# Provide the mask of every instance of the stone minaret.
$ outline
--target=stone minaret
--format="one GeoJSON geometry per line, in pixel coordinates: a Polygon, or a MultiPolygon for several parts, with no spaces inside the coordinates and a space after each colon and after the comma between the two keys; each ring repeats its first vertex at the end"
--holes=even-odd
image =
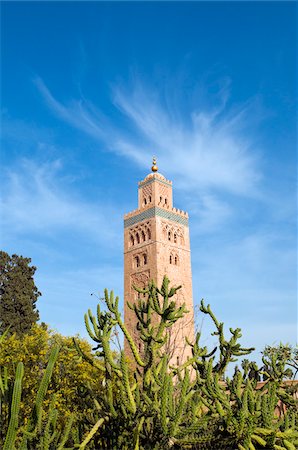
{"type": "MultiPolygon", "coordinates": [[[[170,279],[171,285],[183,285],[174,299],[180,304],[185,302],[189,313],[184,319],[177,322],[172,329],[167,351],[171,356],[171,364],[180,364],[188,358],[191,354],[189,347],[185,348],[185,335],[192,342],[194,337],[194,327],[190,246],[188,222],[188,214],[173,207],[172,192],[172,183],[159,173],[154,159],[151,173],[138,185],[138,208],[124,216],[124,312],[125,324],[137,340],[136,319],[133,311],[128,308],[127,301],[134,302],[139,294],[133,289],[132,285],[144,288],[152,278],[160,288],[164,274],[170,279]]],[[[142,345],[141,339],[137,344],[141,351],[142,345]]],[[[125,347],[126,353],[129,357],[129,349],[125,347]]]]}

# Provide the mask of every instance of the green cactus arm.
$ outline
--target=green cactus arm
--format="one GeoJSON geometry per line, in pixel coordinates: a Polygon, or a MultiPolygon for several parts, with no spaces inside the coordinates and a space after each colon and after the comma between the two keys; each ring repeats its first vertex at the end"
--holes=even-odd
{"type": "Polygon", "coordinates": [[[142,289],[136,286],[137,285],[132,285],[133,288],[136,292],[144,294],[148,293],[150,291],[147,289],[142,289]]]}
{"type": "Polygon", "coordinates": [[[8,429],[4,445],[3,450],[10,450],[14,449],[14,445],[16,437],[18,426],[18,418],[20,406],[22,389],[22,380],[24,373],[24,367],[22,362],[19,362],[17,366],[15,381],[14,386],[11,406],[9,426],[8,429]]]}
{"type": "Polygon", "coordinates": [[[161,425],[164,435],[168,435],[167,414],[169,397],[169,377],[166,375],[164,379],[162,384],[161,401],[161,425]]]}
{"type": "Polygon", "coordinates": [[[132,337],[128,331],[122,320],[120,316],[120,313],[118,313],[117,316],[117,321],[119,326],[128,342],[136,362],[137,362],[138,365],[142,367],[145,367],[146,363],[142,360],[135,344],[132,337]]]}
{"type": "Polygon", "coordinates": [[[49,410],[47,414],[47,419],[43,432],[43,437],[42,450],[49,450],[51,441],[52,434],[51,432],[51,428],[54,422],[57,415],[57,411],[55,408],[56,395],[53,395],[49,408],[49,410]]]}
{"type": "Polygon", "coordinates": [[[74,414],[71,414],[68,420],[66,425],[62,436],[58,446],[57,449],[58,450],[63,450],[64,448],[64,446],[67,441],[69,437],[74,420],[74,414]]]}
{"type": "Polygon", "coordinates": [[[110,379],[107,379],[107,402],[111,413],[113,417],[116,417],[117,415],[116,411],[114,407],[113,394],[113,387],[112,383],[110,379]]]}
{"type": "Polygon", "coordinates": [[[42,403],[50,381],[52,375],[53,369],[59,354],[60,348],[61,347],[57,346],[52,349],[47,366],[41,381],[39,387],[36,397],[35,402],[31,416],[28,421],[26,428],[23,435],[19,450],[26,450],[28,437],[32,432],[34,433],[41,425],[41,421],[42,403]]]}
{"type": "Polygon", "coordinates": [[[295,450],[298,448],[296,447],[295,446],[295,445],[289,441],[285,439],[283,439],[283,443],[284,447],[288,450],[295,450]]]}
{"type": "Polygon", "coordinates": [[[122,350],[120,358],[121,367],[123,378],[123,382],[127,398],[129,403],[129,407],[132,413],[135,414],[136,410],[136,405],[133,394],[131,390],[131,389],[129,381],[128,368],[125,358],[124,352],[122,350]]]}
{"type": "Polygon", "coordinates": [[[111,349],[109,344],[109,340],[108,337],[104,336],[102,339],[102,346],[105,357],[105,363],[108,363],[115,371],[117,375],[121,376],[121,373],[120,368],[115,362],[113,358],[111,349]]]}
{"type": "Polygon", "coordinates": [[[157,314],[161,315],[163,311],[162,310],[160,306],[160,304],[156,290],[155,289],[152,293],[151,291],[150,300],[152,300],[152,305],[154,309],[154,310],[157,314]]]}
{"type": "Polygon", "coordinates": [[[134,441],[134,450],[140,450],[139,443],[140,434],[145,418],[143,415],[140,419],[138,424],[136,428],[135,429],[133,441],[134,441]]]}
{"type": "Polygon", "coordinates": [[[88,314],[89,320],[91,323],[92,324],[95,335],[98,339],[99,342],[101,342],[100,330],[97,323],[96,318],[89,309],[88,311],[88,314]]]}
{"type": "Polygon", "coordinates": [[[252,440],[263,447],[266,447],[267,443],[264,439],[256,434],[252,434],[251,437],[252,440]]]}
{"type": "Polygon", "coordinates": [[[87,312],[84,316],[84,320],[86,329],[88,333],[92,340],[94,340],[94,341],[99,343],[102,341],[96,336],[98,335],[95,335],[90,326],[90,314],[92,315],[90,310],[88,310],[88,315],[87,312]]]}
{"type": "Polygon", "coordinates": [[[79,355],[92,366],[97,368],[98,369],[103,372],[105,371],[104,365],[102,364],[101,364],[93,358],[88,355],[83,351],[74,337],[72,339],[75,347],[79,355]]]}
{"type": "Polygon", "coordinates": [[[185,369],[185,373],[181,389],[178,408],[177,409],[175,413],[175,415],[170,428],[170,435],[174,437],[176,433],[176,431],[179,425],[181,418],[184,406],[185,406],[186,398],[186,394],[189,387],[190,381],[189,373],[188,369],[185,369]]]}
{"type": "Polygon", "coordinates": [[[0,395],[0,399],[2,395],[3,398],[5,394],[8,390],[8,373],[7,366],[4,366],[3,371],[3,375],[2,373],[2,369],[0,366],[0,395]]]}
{"type": "Polygon", "coordinates": [[[107,417],[103,417],[105,418],[100,418],[92,428],[85,438],[83,442],[79,445],[79,450],[83,450],[87,447],[86,446],[90,441],[96,433],[97,431],[107,419],[107,417]]]}
{"type": "Polygon", "coordinates": [[[61,347],[57,346],[52,349],[47,366],[40,384],[37,394],[35,402],[35,408],[37,416],[38,417],[40,417],[41,413],[41,408],[43,400],[49,384],[53,371],[53,369],[59,354],[60,348],[61,347]]]}

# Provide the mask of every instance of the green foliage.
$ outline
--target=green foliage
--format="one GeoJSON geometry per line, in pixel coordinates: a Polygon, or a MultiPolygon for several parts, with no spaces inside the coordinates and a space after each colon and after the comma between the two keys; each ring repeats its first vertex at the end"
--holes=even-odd
{"type": "Polygon", "coordinates": [[[282,366],[277,375],[275,371],[261,388],[257,383],[261,373],[255,363],[243,362],[243,372],[236,368],[232,379],[223,379],[226,369],[230,363],[251,352],[253,348],[243,348],[238,341],[241,336],[240,329],[230,329],[230,337],[226,339],[223,323],[218,322],[210,307],[201,303],[201,312],[210,317],[216,327],[213,335],[218,337],[218,345],[212,350],[200,346],[200,334],[197,334],[195,342],[189,344],[192,348],[192,356],[181,367],[170,367],[168,355],[163,351],[166,344],[171,326],[186,314],[185,305],[177,307],[172,298],[179,288],[170,288],[168,280],[165,276],[162,285],[159,289],[152,281],[146,289],[135,288],[139,293],[147,295],[130,306],[137,316],[137,328],[144,348],[140,351],[122,320],[118,306],[119,299],[105,290],[105,301],[107,309],[102,311],[99,305],[96,317],[89,310],[84,320],[90,337],[96,342],[96,350],[104,361],[105,391],[96,399],[97,411],[94,417],[94,425],[102,418],[100,430],[93,437],[93,449],[226,449],[252,450],[260,448],[279,449],[295,448],[298,442],[296,427],[297,417],[297,406],[292,396],[287,396],[283,384],[282,366]],[[122,351],[118,359],[114,357],[111,347],[111,336],[116,326],[121,329],[129,346],[133,360],[129,362],[122,351]],[[281,396],[288,409],[287,415],[278,417],[276,407],[281,396]]]}
{"type": "Polygon", "coordinates": [[[34,407],[28,410],[20,395],[29,398],[26,389],[26,362],[30,356],[32,367],[35,371],[41,360],[43,347],[49,340],[48,331],[42,327],[32,328],[40,339],[33,339],[32,333],[26,336],[27,347],[23,347],[23,358],[11,375],[11,368],[17,359],[9,359],[10,352],[5,351],[9,340],[12,353],[19,340],[12,336],[0,340],[0,399],[9,406],[9,415],[1,412],[7,425],[2,428],[6,430],[5,450],[60,450],[64,449],[125,450],[176,450],[180,449],[205,450],[257,450],[261,449],[292,450],[298,447],[297,416],[297,403],[284,380],[288,375],[287,364],[293,360],[287,351],[264,351],[263,366],[260,370],[255,363],[243,360],[241,370],[236,367],[232,378],[226,378],[225,373],[230,363],[251,352],[252,348],[243,348],[239,342],[242,333],[239,328],[229,330],[230,336],[226,335],[223,324],[217,320],[210,307],[201,302],[201,312],[210,318],[214,325],[218,344],[212,350],[200,345],[200,332],[194,342],[187,342],[191,346],[192,356],[180,366],[171,367],[166,349],[171,327],[187,313],[184,305],[177,306],[173,298],[179,287],[171,288],[166,276],[160,289],[151,281],[146,289],[135,288],[142,296],[138,301],[130,306],[137,318],[137,328],[142,344],[142,349],[129,332],[122,319],[119,309],[119,298],[105,290],[105,309],[98,305],[96,315],[89,310],[85,317],[85,324],[90,336],[96,344],[94,356],[82,340],[74,339],[77,354],[70,339],[60,337],[52,341],[50,357],[46,351],[44,357],[48,362],[31,401],[34,407]],[[130,350],[131,360],[122,351],[117,355],[112,344],[112,337],[119,328],[122,332],[130,350]],[[79,364],[83,364],[88,377],[80,379],[80,389],[72,391],[72,385],[78,382],[79,376],[73,374],[79,364]],[[80,402],[80,391],[85,392],[81,404],[88,403],[88,411],[80,414],[75,412],[75,404],[80,402]],[[72,399],[60,413],[58,400],[60,395],[72,399]],[[38,347],[38,343],[42,346],[34,363],[32,358],[34,345],[38,347]],[[68,385],[59,386],[59,380],[70,378],[68,385]],[[280,399],[283,403],[282,413],[276,409],[280,399]],[[59,363],[58,347],[53,344],[58,342],[62,358],[59,363]],[[266,379],[262,384],[258,382],[264,374],[266,379]],[[31,347],[28,353],[28,346],[31,341],[31,347]]]}
{"type": "Polygon", "coordinates": [[[264,365],[262,369],[262,373],[264,380],[268,379],[273,377],[281,379],[287,378],[291,379],[292,377],[294,380],[298,372],[298,347],[293,348],[292,346],[280,343],[278,346],[274,347],[270,346],[266,346],[263,352],[263,356],[262,360],[264,365]]]}
{"type": "Polygon", "coordinates": [[[35,266],[30,266],[31,259],[16,255],[9,256],[5,251],[0,251],[0,334],[9,328],[9,333],[15,332],[21,335],[28,332],[34,323],[40,318],[36,306],[36,301],[41,294],[35,285],[33,277],[36,270],[35,266]]]}
{"type": "MultiPolygon", "coordinates": [[[[20,424],[27,423],[32,411],[43,374],[47,366],[52,349],[59,345],[60,351],[53,369],[47,390],[43,398],[42,421],[45,425],[52,400],[54,402],[52,408],[57,416],[56,425],[56,433],[63,433],[72,417],[71,434],[76,430],[77,434],[75,441],[80,442],[86,432],[92,428],[93,424],[94,396],[99,394],[101,390],[101,378],[96,369],[79,357],[71,339],[50,331],[43,325],[34,325],[30,331],[20,339],[16,334],[0,337],[0,448],[4,440],[7,432],[9,420],[9,411],[8,406],[11,400],[13,385],[16,375],[17,361],[23,362],[24,368],[24,374],[22,382],[22,396],[20,404],[19,419],[20,424]]],[[[100,363],[98,359],[93,357],[91,347],[85,340],[77,338],[79,345],[94,363],[100,363]]],[[[48,425],[52,430],[52,425],[48,425]]]]}
{"type": "Polygon", "coordinates": [[[20,403],[21,398],[22,384],[22,380],[24,372],[23,363],[20,362],[17,367],[13,393],[11,406],[9,426],[8,429],[4,445],[3,450],[9,450],[13,448],[15,441],[18,428],[18,423],[20,403]]]}

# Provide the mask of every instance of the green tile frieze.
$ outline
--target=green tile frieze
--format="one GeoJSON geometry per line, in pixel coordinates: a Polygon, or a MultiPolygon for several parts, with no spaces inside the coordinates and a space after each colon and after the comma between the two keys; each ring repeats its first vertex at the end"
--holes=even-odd
{"type": "Polygon", "coordinates": [[[153,207],[151,208],[146,210],[136,215],[126,219],[124,219],[124,226],[125,228],[130,227],[144,220],[152,218],[156,216],[158,216],[168,220],[170,220],[185,226],[188,226],[188,218],[186,217],[181,216],[165,209],[157,207],[153,207]]]}
{"type": "Polygon", "coordinates": [[[149,181],[141,182],[139,184],[139,188],[141,188],[156,181],[157,182],[164,184],[171,187],[173,186],[168,182],[158,178],[153,178],[151,179],[147,180],[149,181]]]}

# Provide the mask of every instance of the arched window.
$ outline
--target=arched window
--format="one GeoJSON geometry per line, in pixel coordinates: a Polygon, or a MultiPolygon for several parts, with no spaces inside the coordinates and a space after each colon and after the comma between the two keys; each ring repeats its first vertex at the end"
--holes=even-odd
{"type": "Polygon", "coordinates": [[[136,256],[135,259],[135,264],[136,268],[140,267],[140,260],[139,256],[136,256]]]}
{"type": "Polygon", "coordinates": [[[144,199],[144,205],[148,204],[147,203],[147,199],[145,197],[144,199]]]}
{"type": "Polygon", "coordinates": [[[162,196],[160,196],[160,202],[158,203],[162,203],[162,196]]]}
{"type": "Polygon", "coordinates": [[[177,265],[178,265],[178,256],[176,255],[174,259],[174,264],[177,265]]]}
{"type": "Polygon", "coordinates": [[[170,264],[172,264],[172,255],[170,255],[169,260],[170,264]]]}
{"type": "Polygon", "coordinates": [[[147,254],[144,254],[143,257],[143,264],[146,265],[147,263],[147,254]]]}
{"type": "Polygon", "coordinates": [[[168,240],[171,241],[171,233],[172,232],[168,231],[168,240]]]}
{"type": "Polygon", "coordinates": [[[165,205],[167,205],[167,198],[165,198],[165,205]]]}
{"type": "Polygon", "coordinates": [[[139,233],[136,233],[136,240],[139,245],[140,242],[140,238],[139,233]]]}
{"type": "Polygon", "coordinates": [[[149,241],[151,238],[151,232],[149,228],[147,230],[147,235],[149,241]]]}
{"type": "Polygon", "coordinates": [[[177,235],[178,234],[174,233],[174,238],[173,236],[174,243],[177,243],[177,235]]]}
{"type": "Polygon", "coordinates": [[[151,203],[152,199],[151,195],[150,197],[149,195],[149,203],[151,203]]]}
{"type": "Polygon", "coordinates": [[[130,235],[130,245],[133,246],[134,244],[134,239],[132,235],[130,235]]]}
{"type": "Polygon", "coordinates": [[[180,360],[178,355],[177,357],[177,366],[181,365],[180,364],[180,360]]]}
{"type": "Polygon", "coordinates": [[[141,233],[142,241],[143,243],[146,239],[146,237],[144,231],[142,229],[141,233]]]}

